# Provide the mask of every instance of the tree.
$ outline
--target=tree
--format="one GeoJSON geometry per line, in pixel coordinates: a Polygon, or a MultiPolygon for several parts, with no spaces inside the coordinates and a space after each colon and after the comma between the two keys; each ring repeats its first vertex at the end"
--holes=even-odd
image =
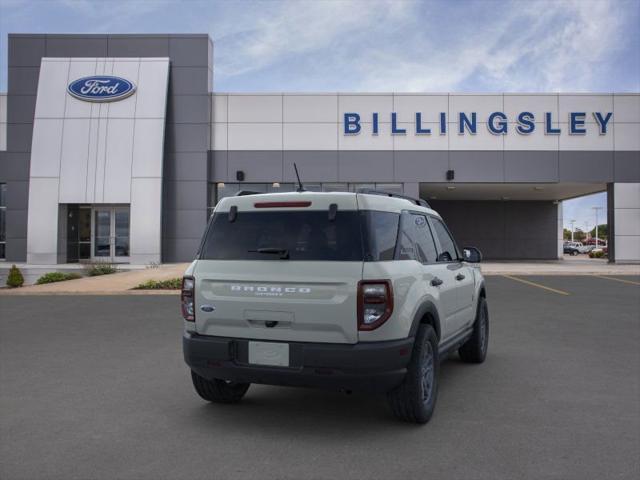
{"type": "Polygon", "coordinates": [[[13,288],[20,287],[24,284],[24,279],[22,274],[15,264],[10,269],[6,282],[6,285],[13,288]]]}
{"type": "MultiPolygon", "coordinates": [[[[598,225],[598,238],[601,239],[606,239],[608,236],[608,225],[606,224],[602,224],[598,225]]],[[[592,238],[596,236],[595,227],[589,232],[592,238]]]]}
{"type": "Polygon", "coordinates": [[[581,242],[585,240],[586,238],[586,234],[580,228],[576,228],[574,232],[574,241],[579,242],[581,242]]]}
{"type": "Polygon", "coordinates": [[[563,236],[564,240],[571,240],[571,230],[566,228],[564,228],[563,231],[563,236]]]}

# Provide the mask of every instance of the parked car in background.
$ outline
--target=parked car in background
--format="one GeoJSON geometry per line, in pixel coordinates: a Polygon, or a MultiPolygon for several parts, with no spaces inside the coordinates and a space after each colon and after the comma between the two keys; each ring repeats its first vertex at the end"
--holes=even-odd
{"type": "Polygon", "coordinates": [[[587,247],[580,242],[564,242],[563,247],[564,253],[572,255],[577,255],[581,253],[588,253],[587,247]]]}

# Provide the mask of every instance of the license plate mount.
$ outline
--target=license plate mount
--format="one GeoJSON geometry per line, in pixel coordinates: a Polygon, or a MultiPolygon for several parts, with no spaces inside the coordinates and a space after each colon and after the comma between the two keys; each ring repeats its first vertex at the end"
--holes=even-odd
{"type": "Polygon", "coordinates": [[[286,367],[290,367],[289,358],[289,344],[287,343],[266,342],[256,341],[249,341],[248,352],[248,363],[255,365],[271,366],[286,367]]]}

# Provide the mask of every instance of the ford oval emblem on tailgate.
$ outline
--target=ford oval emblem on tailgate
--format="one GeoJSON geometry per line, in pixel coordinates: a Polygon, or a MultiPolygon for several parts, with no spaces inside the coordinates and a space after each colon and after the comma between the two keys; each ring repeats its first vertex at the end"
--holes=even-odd
{"type": "Polygon", "coordinates": [[[213,312],[215,309],[215,307],[210,305],[201,305],[200,307],[201,311],[206,312],[213,312]]]}

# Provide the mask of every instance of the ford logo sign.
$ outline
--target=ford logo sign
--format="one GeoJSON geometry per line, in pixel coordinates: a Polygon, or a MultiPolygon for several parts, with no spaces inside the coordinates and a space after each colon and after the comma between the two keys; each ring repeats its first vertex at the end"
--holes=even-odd
{"type": "Polygon", "coordinates": [[[78,79],[69,84],[67,89],[69,94],[78,99],[93,102],[105,102],[121,100],[133,94],[136,88],[133,83],[121,77],[109,76],[91,76],[78,79]]]}

